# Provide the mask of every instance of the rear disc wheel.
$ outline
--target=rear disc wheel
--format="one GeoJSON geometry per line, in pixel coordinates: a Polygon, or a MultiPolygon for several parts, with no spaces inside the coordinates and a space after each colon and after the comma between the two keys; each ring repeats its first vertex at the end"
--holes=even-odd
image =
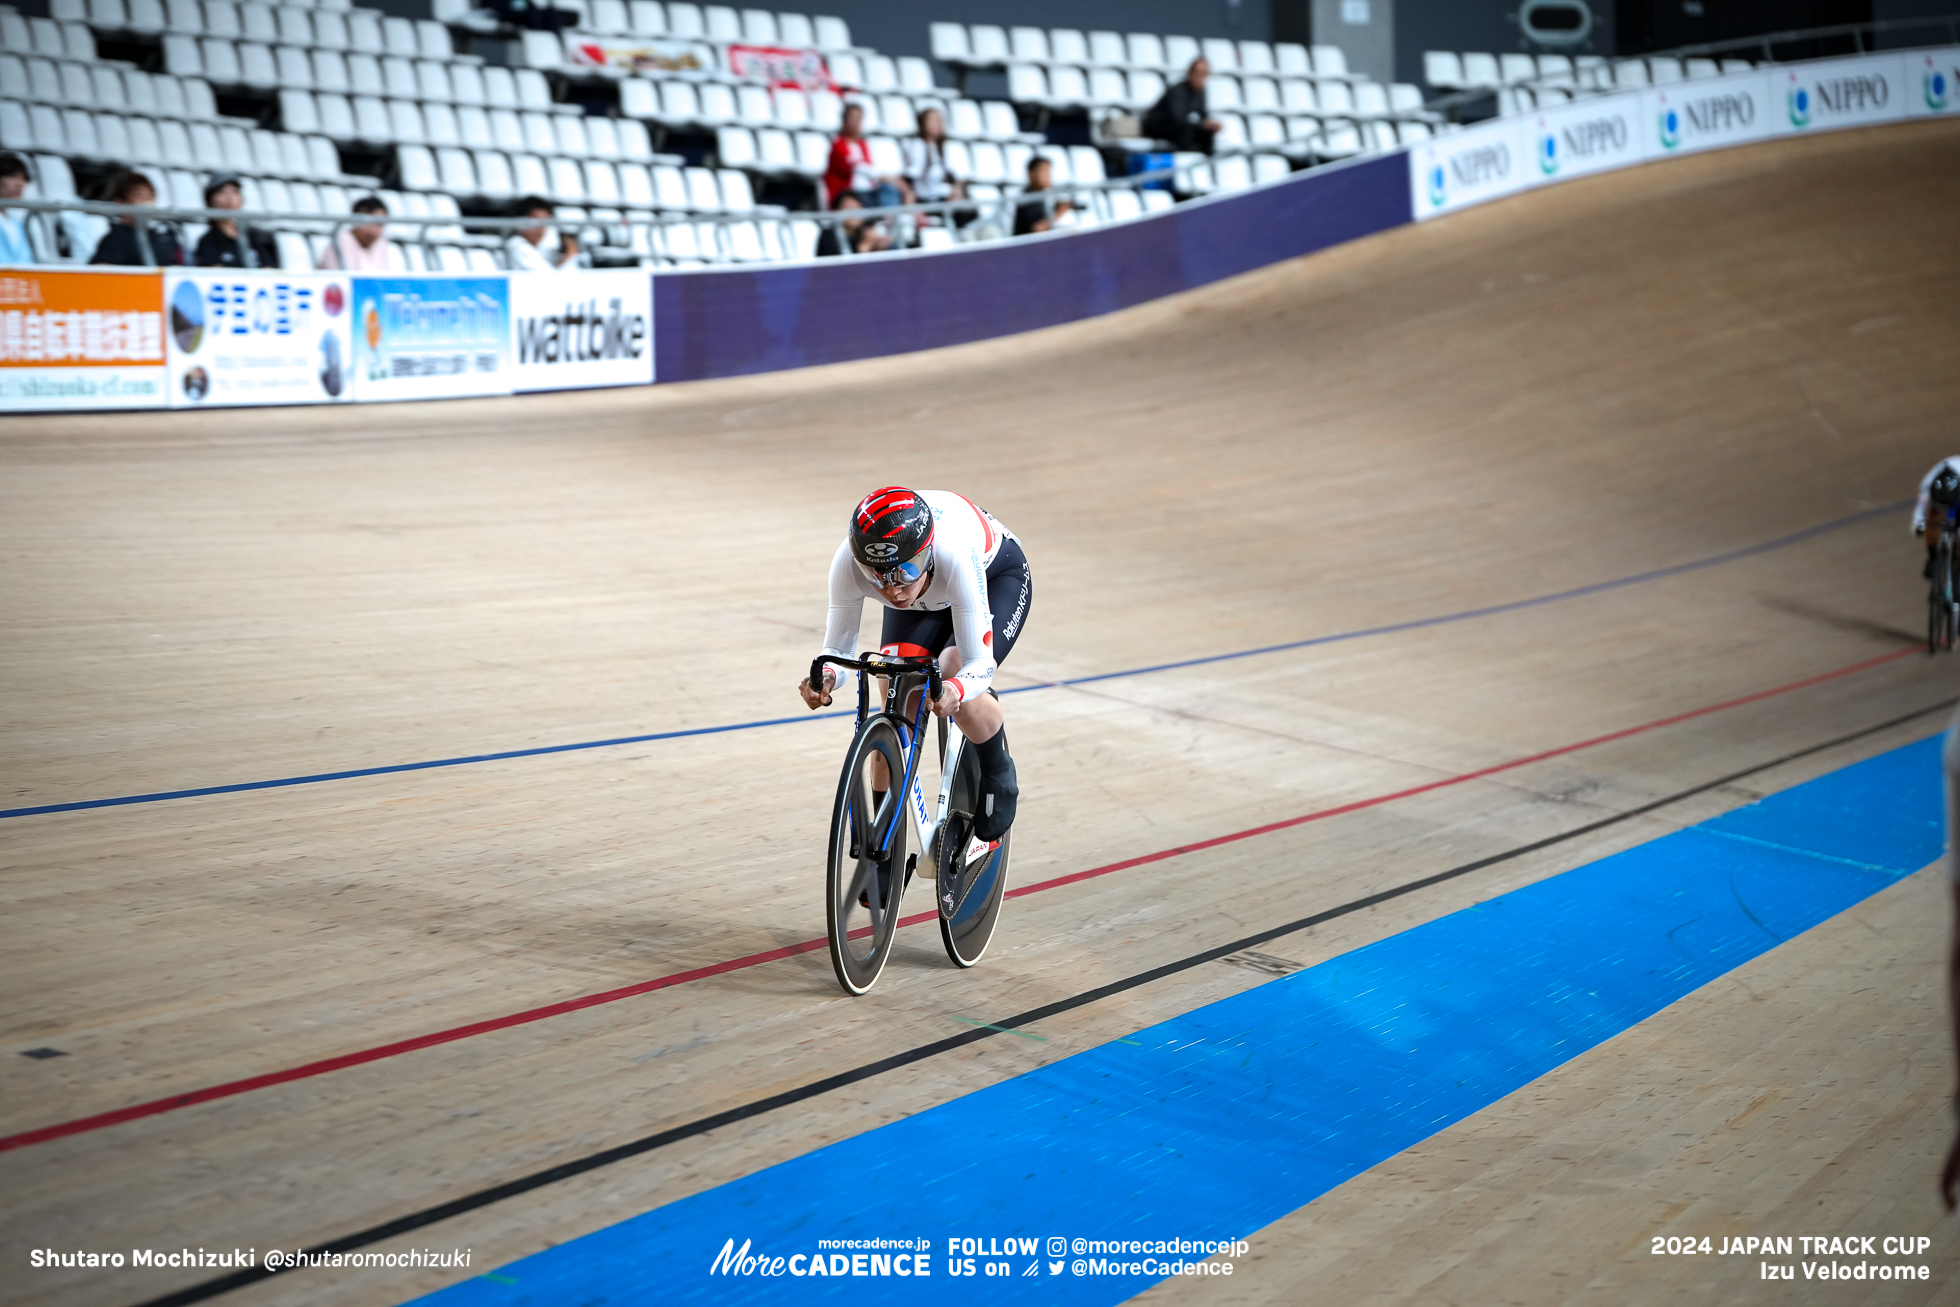
{"type": "Polygon", "coordinates": [[[957,773],[949,800],[949,813],[937,843],[935,894],[942,942],[951,961],[959,968],[972,967],[982,959],[997,927],[1005,889],[1012,831],[990,844],[979,843],[972,834],[973,814],[979,796],[980,778],[977,756],[969,746],[960,750],[957,773]]]}

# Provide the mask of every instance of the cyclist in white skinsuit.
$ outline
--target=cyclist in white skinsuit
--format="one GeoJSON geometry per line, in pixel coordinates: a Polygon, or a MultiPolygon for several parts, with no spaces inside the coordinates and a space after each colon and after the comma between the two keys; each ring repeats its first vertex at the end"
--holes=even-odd
{"type": "MultiPolygon", "coordinates": [[[[975,836],[987,841],[998,839],[1012,823],[1018,791],[1012,758],[1007,754],[999,699],[989,692],[996,667],[1006,658],[1023,628],[1031,603],[1031,571],[1018,539],[990,515],[957,493],[886,487],[867,496],[853,512],[851,531],[831,561],[824,654],[852,659],[864,601],[873,598],[885,606],[880,651],[897,656],[938,656],[945,680],[931,711],[951,718],[971,743],[982,774],[981,812],[976,813],[975,836]]],[[[827,668],[820,689],[802,680],[798,690],[811,709],[827,704],[837,683],[835,669],[827,668]]]]}
{"type": "Polygon", "coordinates": [[[1924,536],[1927,548],[1924,576],[1931,578],[1935,552],[1949,512],[1960,498],[1960,455],[1940,460],[1922,479],[1912,521],[1912,530],[1915,536],[1924,536]],[[1929,510],[1933,511],[1929,524],[1929,510]]]}

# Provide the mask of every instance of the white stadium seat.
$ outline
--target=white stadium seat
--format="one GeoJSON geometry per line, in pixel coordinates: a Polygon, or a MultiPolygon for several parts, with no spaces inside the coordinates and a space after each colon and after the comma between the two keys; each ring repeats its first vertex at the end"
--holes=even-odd
{"type": "Polygon", "coordinates": [[[1003,28],[994,25],[974,24],[969,29],[970,60],[974,65],[984,67],[997,67],[1005,64],[1010,58],[1010,49],[1006,32],[1003,28]]]}
{"type": "Polygon", "coordinates": [[[1505,53],[1499,56],[1499,73],[1502,83],[1507,84],[1533,80],[1538,76],[1536,60],[1528,54],[1505,53]]]}
{"type": "Polygon", "coordinates": [[[1349,70],[1344,53],[1339,46],[1327,45],[1314,45],[1309,48],[1315,74],[1322,77],[1339,77],[1348,76],[1349,70]]]}
{"type": "Polygon", "coordinates": [[[747,127],[720,127],[716,135],[718,156],[724,166],[737,168],[751,166],[758,161],[758,152],[753,133],[747,127]]]}
{"type": "Polygon", "coordinates": [[[706,25],[699,6],[693,3],[677,2],[667,4],[668,35],[682,39],[699,39],[706,37],[706,25]]]}
{"type": "Polygon", "coordinates": [[[849,29],[843,19],[835,17],[817,16],[813,18],[814,30],[814,47],[821,50],[843,50],[851,48],[852,44],[849,29]]]}
{"type": "Polygon", "coordinates": [[[807,15],[779,12],[776,16],[781,44],[787,47],[798,49],[811,49],[817,46],[814,26],[807,15]]]}
{"type": "Polygon", "coordinates": [[[970,58],[966,27],[962,24],[950,22],[931,22],[929,26],[929,40],[932,57],[944,63],[955,64],[965,63],[970,58]]]}

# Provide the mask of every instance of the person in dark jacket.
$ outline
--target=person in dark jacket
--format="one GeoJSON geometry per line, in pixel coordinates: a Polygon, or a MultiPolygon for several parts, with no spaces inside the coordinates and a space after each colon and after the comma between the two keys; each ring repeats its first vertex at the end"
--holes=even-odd
{"type": "Polygon", "coordinates": [[[1145,116],[1141,126],[1146,136],[1170,143],[1175,150],[1211,152],[1215,135],[1221,124],[1208,116],[1205,88],[1209,75],[1209,63],[1201,57],[1193,61],[1184,80],[1171,86],[1145,116]]]}
{"type": "MultiPolygon", "coordinates": [[[[278,269],[281,265],[276,243],[270,232],[246,226],[240,238],[239,222],[221,218],[212,223],[195,248],[193,262],[199,267],[264,268],[278,269]]],[[[236,175],[221,173],[213,176],[204,189],[205,208],[234,210],[243,208],[242,183],[236,175]]]]}
{"type": "MultiPolygon", "coordinates": [[[[183,266],[186,261],[174,225],[164,222],[151,222],[145,225],[152,259],[144,258],[133,218],[124,217],[117,220],[100,242],[90,260],[91,264],[130,266],[183,266]]],[[[135,206],[155,205],[156,201],[155,185],[142,173],[126,169],[113,176],[107,189],[110,202],[135,206]]]]}
{"type": "MultiPolygon", "coordinates": [[[[815,257],[841,256],[847,249],[852,254],[876,252],[892,248],[891,236],[883,224],[863,219],[845,219],[824,224],[816,245],[815,257]]],[[[862,209],[865,205],[856,193],[847,191],[840,195],[835,206],[837,210],[862,209]]]]}
{"type": "Polygon", "coordinates": [[[1027,184],[1016,207],[1013,234],[1019,236],[1052,230],[1056,223],[1072,212],[1075,206],[1068,200],[1058,200],[1046,193],[1053,190],[1051,160],[1038,155],[1031,158],[1027,167],[1027,184]]]}

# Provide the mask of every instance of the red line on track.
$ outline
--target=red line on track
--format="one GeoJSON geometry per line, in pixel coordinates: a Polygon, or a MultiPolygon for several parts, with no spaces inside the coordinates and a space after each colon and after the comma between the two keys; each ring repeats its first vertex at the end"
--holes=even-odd
{"type": "MultiPolygon", "coordinates": [[[[2,1137],[0,1153],[384,1059],[613,1002],[825,948],[827,938],[816,938],[646,981],[411,1038],[2,1137]]],[[[1917,649],[1903,649],[1797,681],[1443,779],[1097,867],[1010,890],[1006,897],[1018,897],[1435,791],[1852,675],[1915,654],[1917,649]]],[[[901,928],[935,919],[936,911],[901,918],[901,928]]]]}

